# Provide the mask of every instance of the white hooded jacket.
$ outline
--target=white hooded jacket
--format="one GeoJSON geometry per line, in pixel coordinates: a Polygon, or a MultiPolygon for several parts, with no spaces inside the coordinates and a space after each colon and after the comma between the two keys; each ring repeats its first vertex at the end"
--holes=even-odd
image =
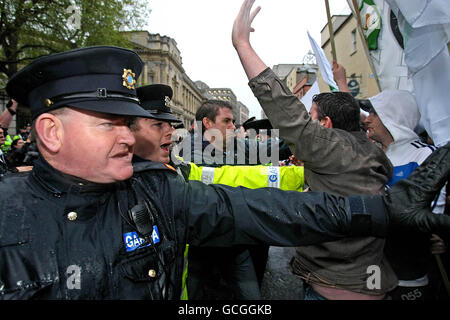
{"type": "MultiPolygon", "coordinates": [[[[395,90],[387,90],[369,99],[375,111],[383,124],[390,133],[394,141],[386,148],[386,154],[394,167],[392,178],[388,181],[387,185],[390,186],[400,180],[408,177],[436,148],[433,146],[422,142],[414,130],[419,123],[420,115],[416,101],[413,95],[409,91],[395,90]]],[[[428,277],[423,266],[426,265],[426,260],[414,260],[414,254],[425,257],[428,251],[427,238],[421,239],[417,237],[418,242],[412,252],[408,252],[407,246],[402,247],[403,235],[399,235],[399,237],[387,242],[386,245],[388,252],[399,252],[399,248],[403,249],[404,256],[399,257],[398,255],[392,256],[388,255],[389,260],[393,266],[399,278],[399,286],[406,287],[420,287],[428,284],[428,277]],[[409,277],[412,273],[421,278],[413,278],[409,277]],[[415,269],[418,273],[413,273],[415,269]]],[[[434,213],[443,213],[445,208],[445,186],[438,199],[432,205],[434,213]]]]}
{"type": "Polygon", "coordinates": [[[387,90],[369,99],[378,116],[393,138],[394,142],[389,145],[385,153],[394,166],[394,170],[393,175],[387,185],[390,186],[400,179],[407,178],[411,172],[423,162],[435,149],[435,147],[422,142],[414,130],[419,123],[420,115],[418,107],[415,98],[410,92],[401,90],[387,90]]]}

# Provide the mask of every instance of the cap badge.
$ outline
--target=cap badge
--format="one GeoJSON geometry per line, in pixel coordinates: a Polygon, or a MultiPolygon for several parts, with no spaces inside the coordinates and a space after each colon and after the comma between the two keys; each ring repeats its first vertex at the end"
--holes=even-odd
{"type": "Polygon", "coordinates": [[[123,86],[131,90],[135,89],[135,86],[134,86],[136,82],[135,77],[135,73],[133,73],[131,69],[124,69],[124,72],[122,76],[123,82],[123,86]]]}
{"type": "Polygon", "coordinates": [[[169,96],[165,96],[165,106],[168,107],[169,107],[170,103],[171,100],[170,100],[169,96]]]}
{"type": "Polygon", "coordinates": [[[51,107],[53,105],[53,101],[48,98],[46,99],[45,100],[45,106],[47,107],[51,107]]]}

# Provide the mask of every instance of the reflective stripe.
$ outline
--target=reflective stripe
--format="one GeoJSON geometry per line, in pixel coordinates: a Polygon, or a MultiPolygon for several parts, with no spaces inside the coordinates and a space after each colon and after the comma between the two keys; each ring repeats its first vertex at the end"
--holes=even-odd
{"type": "Polygon", "coordinates": [[[267,177],[267,186],[270,187],[276,188],[280,188],[280,167],[278,167],[270,166],[269,168],[268,166],[267,177]]]}
{"type": "Polygon", "coordinates": [[[188,268],[188,254],[189,244],[187,244],[185,248],[184,254],[183,265],[182,282],[181,295],[180,299],[183,300],[188,300],[188,295],[186,282],[187,278],[188,268]]]}
{"type": "Polygon", "coordinates": [[[209,167],[203,167],[202,170],[201,182],[202,182],[206,184],[213,184],[214,180],[215,168],[209,167]]]}

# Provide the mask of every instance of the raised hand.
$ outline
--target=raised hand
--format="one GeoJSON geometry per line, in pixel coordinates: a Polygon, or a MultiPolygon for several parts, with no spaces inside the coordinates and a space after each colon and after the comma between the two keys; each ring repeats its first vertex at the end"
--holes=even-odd
{"type": "Polygon", "coordinates": [[[250,45],[250,32],[254,32],[255,30],[251,25],[255,17],[261,9],[259,6],[250,14],[251,9],[255,1],[256,0],[245,0],[242,5],[237,17],[236,18],[233,25],[232,36],[232,42],[235,47],[243,45],[250,45]]]}
{"type": "Polygon", "coordinates": [[[242,5],[240,10],[234,22],[232,32],[232,42],[239,56],[240,60],[249,80],[255,77],[267,68],[264,62],[259,57],[251,46],[250,41],[250,33],[255,31],[251,25],[255,17],[262,7],[257,7],[251,14],[250,12],[255,0],[245,0],[242,5]]]}

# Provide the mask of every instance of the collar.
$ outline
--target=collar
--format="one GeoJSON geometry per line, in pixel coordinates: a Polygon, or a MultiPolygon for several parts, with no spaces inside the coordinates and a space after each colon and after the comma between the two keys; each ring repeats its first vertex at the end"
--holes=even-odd
{"type": "Polygon", "coordinates": [[[133,165],[134,173],[138,173],[147,171],[152,170],[168,170],[176,173],[177,172],[175,168],[172,165],[153,161],[141,158],[141,157],[134,155],[132,161],[133,165]]]}
{"type": "Polygon", "coordinates": [[[32,175],[39,183],[43,187],[54,194],[60,194],[69,192],[69,190],[72,192],[84,193],[88,192],[93,193],[111,191],[115,189],[117,183],[103,184],[91,182],[77,177],[62,173],[54,168],[40,155],[38,159],[34,163],[32,175]]]}
{"type": "Polygon", "coordinates": [[[135,154],[133,154],[132,161],[133,165],[135,163],[142,162],[151,161],[140,157],[135,154]]]}

